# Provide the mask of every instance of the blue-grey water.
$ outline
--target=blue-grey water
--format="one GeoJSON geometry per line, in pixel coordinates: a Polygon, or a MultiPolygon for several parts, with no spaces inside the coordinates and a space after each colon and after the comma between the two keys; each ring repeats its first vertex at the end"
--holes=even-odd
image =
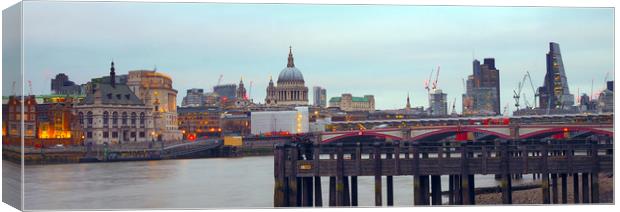
{"type": "MultiPolygon", "coordinates": [[[[128,209],[151,208],[258,208],[273,207],[273,156],[262,156],[260,157],[224,158],[126,162],[46,165],[28,165],[25,170],[25,210],[50,209],[128,209]]],[[[413,204],[413,181],[411,176],[394,176],[394,201],[396,206],[409,206],[413,204]]],[[[374,177],[358,177],[360,206],[374,206],[374,177]]],[[[492,175],[476,176],[476,186],[481,187],[498,185],[492,175]]],[[[322,178],[323,204],[328,204],[328,178],[322,178]]],[[[442,178],[444,191],[447,189],[447,176],[442,178]]],[[[523,180],[515,181],[513,184],[532,180],[525,175],[523,180]]],[[[383,199],[385,204],[385,177],[383,199]]],[[[3,165],[9,162],[3,161],[3,165]]]]}

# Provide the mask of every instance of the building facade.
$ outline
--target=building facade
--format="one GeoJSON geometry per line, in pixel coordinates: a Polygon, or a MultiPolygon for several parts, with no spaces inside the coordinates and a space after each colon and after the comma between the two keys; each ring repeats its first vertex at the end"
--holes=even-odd
{"type": "Polygon", "coordinates": [[[186,95],[187,96],[183,97],[181,106],[186,107],[193,107],[204,106],[205,102],[206,102],[205,97],[204,91],[203,89],[195,88],[191,88],[193,89],[189,89],[186,91],[186,95]]]}
{"type": "Polygon", "coordinates": [[[178,127],[177,110],[177,91],[172,86],[172,78],[164,73],[158,72],[155,70],[135,70],[133,71],[129,71],[127,85],[134,94],[148,107],[152,108],[153,112],[152,116],[156,133],[161,136],[164,141],[176,141],[182,139],[182,134],[178,127]]]}
{"type": "Polygon", "coordinates": [[[154,111],[152,106],[148,106],[137,96],[132,91],[128,85],[124,84],[116,84],[116,75],[113,61],[110,70],[110,77],[106,78],[108,82],[103,81],[91,82],[91,89],[87,92],[86,97],[82,102],[75,106],[78,119],[84,133],[84,144],[111,144],[135,143],[159,140],[163,140],[161,134],[155,130],[153,115],[154,111]]]}
{"type": "Polygon", "coordinates": [[[346,93],[341,95],[341,97],[332,97],[329,102],[331,108],[337,108],[343,111],[375,111],[375,100],[373,95],[365,95],[362,97],[355,97],[350,94],[346,93]]]}
{"type": "Polygon", "coordinates": [[[570,92],[560,50],[559,44],[550,41],[549,46],[549,51],[546,55],[546,61],[547,67],[543,86],[538,88],[539,98],[539,104],[542,109],[553,109],[557,108],[564,109],[574,106],[574,96],[570,92]]]}
{"type": "Polygon", "coordinates": [[[220,121],[222,110],[218,107],[212,107],[203,106],[199,107],[180,107],[177,109],[179,122],[179,127],[183,134],[186,139],[189,135],[193,135],[197,138],[207,137],[220,136],[222,130],[220,125],[220,121]]]}
{"type": "Polygon", "coordinates": [[[214,93],[218,94],[221,99],[221,101],[225,101],[235,99],[236,97],[237,89],[237,85],[235,84],[226,84],[222,85],[218,85],[213,87],[213,89],[214,93]]]}
{"type": "Polygon", "coordinates": [[[77,95],[78,95],[82,94],[83,90],[83,86],[78,85],[72,81],[70,81],[68,76],[64,73],[60,73],[55,76],[55,78],[51,79],[51,90],[53,94],[77,95]]]}
{"type": "Polygon", "coordinates": [[[305,85],[305,82],[301,71],[295,67],[291,46],[289,52],[287,67],[281,71],[278,77],[276,86],[271,79],[267,88],[267,95],[265,101],[266,104],[270,106],[293,106],[308,105],[308,89],[305,85]]]}
{"type": "Polygon", "coordinates": [[[313,86],[313,104],[314,106],[323,108],[327,107],[327,100],[326,89],[319,86],[315,86],[314,88],[313,86]]]}
{"type": "Polygon", "coordinates": [[[428,111],[430,116],[448,116],[447,95],[440,89],[433,89],[429,95],[429,111],[428,111]]]}
{"type": "Polygon", "coordinates": [[[473,69],[473,74],[468,76],[466,83],[466,92],[462,97],[462,110],[464,115],[494,115],[501,114],[500,89],[499,90],[500,82],[499,70],[495,67],[495,58],[485,58],[483,64],[480,64],[480,61],[476,60],[472,61],[473,69]]]}

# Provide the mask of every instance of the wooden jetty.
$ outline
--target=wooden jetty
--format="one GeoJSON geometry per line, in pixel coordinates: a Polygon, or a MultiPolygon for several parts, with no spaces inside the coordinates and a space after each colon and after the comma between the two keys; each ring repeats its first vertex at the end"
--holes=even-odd
{"type": "Polygon", "coordinates": [[[412,176],[414,196],[411,201],[416,205],[442,205],[441,175],[449,175],[448,204],[459,205],[463,204],[468,205],[475,204],[475,175],[498,175],[501,181],[500,185],[503,204],[512,204],[512,177],[525,174],[538,174],[542,179],[542,197],[544,204],[567,203],[567,176],[572,174],[574,181],[575,203],[598,203],[598,172],[611,172],[613,168],[613,146],[611,139],[602,141],[590,140],[557,140],[533,141],[507,140],[487,142],[376,142],[371,144],[351,143],[322,144],[304,143],[280,144],[274,148],[274,207],[323,207],[322,196],[321,177],[329,177],[329,206],[359,206],[357,176],[374,176],[375,206],[394,205],[393,176],[412,176]],[[383,203],[382,186],[387,186],[386,191],[387,202],[383,203]],[[582,184],[581,193],[579,189],[580,179],[582,184]]]}

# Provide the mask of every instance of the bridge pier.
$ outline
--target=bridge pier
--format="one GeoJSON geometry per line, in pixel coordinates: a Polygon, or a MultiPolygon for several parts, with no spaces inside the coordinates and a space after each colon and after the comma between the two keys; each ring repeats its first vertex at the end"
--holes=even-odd
{"type": "Polygon", "coordinates": [[[375,206],[382,206],[382,184],[381,175],[382,177],[381,170],[382,170],[381,165],[381,155],[380,151],[381,143],[376,142],[373,146],[374,146],[374,152],[373,157],[374,155],[374,173],[375,185],[374,189],[375,195],[375,206]]]}

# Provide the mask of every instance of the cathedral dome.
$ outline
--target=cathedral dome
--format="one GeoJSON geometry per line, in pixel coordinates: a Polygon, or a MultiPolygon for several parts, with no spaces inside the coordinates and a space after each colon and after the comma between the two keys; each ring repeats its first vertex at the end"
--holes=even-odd
{"type": "Polygon", "coordinates": [[[277,81],[278,83],[283,82],[288,82],[299,81],[303,82],[304,80],[303,76],[300,70],[294,67],[286,67],[288,68],[284,68],[280,73],[277,81]]]}
{"type": "Polygon", "coordinates": [[[289,47],[289,53],[287,67],[282,70],[279,75],[278,78],[277,82],[279,83],[286,82],[304,82],[303,74],[302,74],[300,70],[295,67],[292,53],[292,49],[293,48],[289,47]]]}

